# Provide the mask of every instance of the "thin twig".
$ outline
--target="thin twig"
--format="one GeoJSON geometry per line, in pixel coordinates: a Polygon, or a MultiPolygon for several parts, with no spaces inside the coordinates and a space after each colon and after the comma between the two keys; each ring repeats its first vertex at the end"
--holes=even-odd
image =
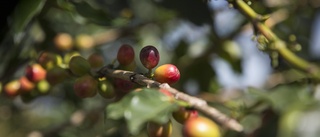
{"type": "Polygon", "coordinates": [[[202,112],[210,117],[214,119],[226,127],[239,132],[243,131],[243,129],[242,125],[237,122],[236,120],[229,117],[222,113],[218,110],[208,105],[207,102],[199,98],[194,97],[177,90],[177,89],[170,87],[168,84],[164,83],[163,84],[156,81],[150,79],[142,75],[131,71],[117,70],[111,69],[106,66],[102,68],[98,71],[98,75],[101,77],[106,76],[116,78],[118,78],[136,83],[143,86],[162,88],[167,90],[172,93],[175,97],[176,99],[184,101],[188,103],[196,109],[202,112]]]}

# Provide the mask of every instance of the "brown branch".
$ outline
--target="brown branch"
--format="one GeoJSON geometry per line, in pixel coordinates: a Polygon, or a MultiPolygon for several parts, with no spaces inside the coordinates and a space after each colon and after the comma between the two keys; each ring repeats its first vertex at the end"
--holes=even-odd
{"type": "Polygon", "coordinates": [[[207,102],[199,98],[194,97],[186,94],[171,87],[168,84],[164,83],[163,84],[156,81],[150,79],[142,75],[131,71],[117,70],[111,69],[107,67],[103,67],[98,71],[98,75],[102,77],[105,76],[113,77],[114,78],[118,78],[136,83],[143,86],[152,87],[162,88],[167,90],[172,93],[175,97],[176,99],[184,101],[188,103],[196,109],[202,112],[210,117],[214,119],[226,127],[239,132],[243,131],[243,129],[242,125],[238,123],[235,119],[230,118],[216,109],[208,105],[207,102]]]}

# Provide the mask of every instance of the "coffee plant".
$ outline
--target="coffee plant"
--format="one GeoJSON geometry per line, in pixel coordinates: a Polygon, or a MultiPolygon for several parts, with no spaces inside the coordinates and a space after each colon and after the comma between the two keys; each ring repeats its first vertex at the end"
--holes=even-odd
{"type": "Polygon", "coordinates": [[[1,2],[0,50],[0,137],[179,137],[318,137],[320,133],[320,122],[317,117],[320,113],[319,90],[320,71],[319,24],[319,12],[320,2],[313,0],[308,1],[244,0],[144,0],[140,1],[122,0],[15,0],[1,2]]]}

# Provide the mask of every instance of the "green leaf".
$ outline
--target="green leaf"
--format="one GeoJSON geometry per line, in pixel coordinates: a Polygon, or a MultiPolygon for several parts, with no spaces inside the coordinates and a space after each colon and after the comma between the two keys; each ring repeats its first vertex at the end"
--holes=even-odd
{"type": "Polygon", "coordinates": [[[300,85],[302,86],[296,85],[286,85],[275,88],[274,91],[270,94],[269,98],[270,98],[274,108],[279,111],[282,112],[293,105],[293,104],[306,102],[311,100],[311,98],[309,98],[309,94],[308,90],[311,90],[306,86],[308,85],[300,85]]]}
{"type": "Polygon", "coordinates": [[[71,3],[66,0],[57,0],[57,4],[62,8],[66,10],[70,11],[74,9],[74,7],[71,3]]]}
{"type": "Polygon", "coordinates": [[[111,104],[106,108],[106,112],[107,118],[113,119],[117,120],[118,119],[124,118],[128,125],[129,130],[131,134],[136,134],[142,129],[144,124],[149,121],[160,123],[164,123],[168,121],[170,117],[172,112],[178,109],[178,104],[174,102],[172,97],[167,96],[160,92],[156,89],[151,89],[145,88],[138,92],[132,92],[127,95],[121,100],[118,102],[111,104]]]}
{"type": "Polygon", "coordinates": [[[15,9],[15,10],[13,14],[13,30],[15,34],[22,32],[25,27],[31,20],[31,19],[41,11],[46,1],[47,0],[21,0],[15,9]]]}
{"type": "Polygon", "coordinates": [[[87,19],[92,22],[100,25],[104,25],[107,26],[111,24],[112,17],[109,14],[102,10],[98,8],[91,6],[89,3],[85,2],[81,2],[77,3],[73,3],[77,12],[82,16],[86,18],[87,19]]]}
{"type": "Polygon", "coordinates": [[[270,98],[269,100],[269,95],[267,91],[260,89],[255,88],[253,87],[249,87],[248,90],[249,95],[250,95],[255,98],[257,98],[257,100],[263,100],[267,102],[271,102],[270,98]]]}
{"type": "Polygon", "coordinates": [[[260,116],[256,114],[249,114],[251,115],[247,115],[240,121],[243,126],[244,124],[244,132],[248,133],[252,133],[255,130],[261,126],[262,120],[260,116]]]}
{"type": "Polygon", "coordinates": [[[300,103],[303,104],[312,100],[310,96],[309,88],[308,85],[303,85],[295,83],[292,84],[280,85],[271,89],[268,91],[258,91],[258,89],[250,88],[249,91],[250,93],[255,95],[259,98],[265,101],[270,103],[270,104],[274,109],[275,110],[279,112],[283,112],[287,111],[287,109],[295,105],[300,103]]]}

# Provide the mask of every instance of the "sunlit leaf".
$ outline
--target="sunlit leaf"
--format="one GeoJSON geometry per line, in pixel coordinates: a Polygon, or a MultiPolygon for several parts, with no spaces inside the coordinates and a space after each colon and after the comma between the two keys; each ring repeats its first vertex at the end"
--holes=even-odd
{"type": "Polygon", "coordinates": [[[106,112],[107,118],[114,119],[119,119],[123,118],[127,121],[129,131],[133,134],[137,134],[143,127],[146,122],[151,121],[159,123],[164,123],[168,121],[170,117],[172,112],[178,108],[178,104],[174,102],[172,97],[167,96],[155,89],[145,88],[138,92],[132,92],[127,95],[121,100],[118,102],[111,104],[106,108],[106,112]]]}

